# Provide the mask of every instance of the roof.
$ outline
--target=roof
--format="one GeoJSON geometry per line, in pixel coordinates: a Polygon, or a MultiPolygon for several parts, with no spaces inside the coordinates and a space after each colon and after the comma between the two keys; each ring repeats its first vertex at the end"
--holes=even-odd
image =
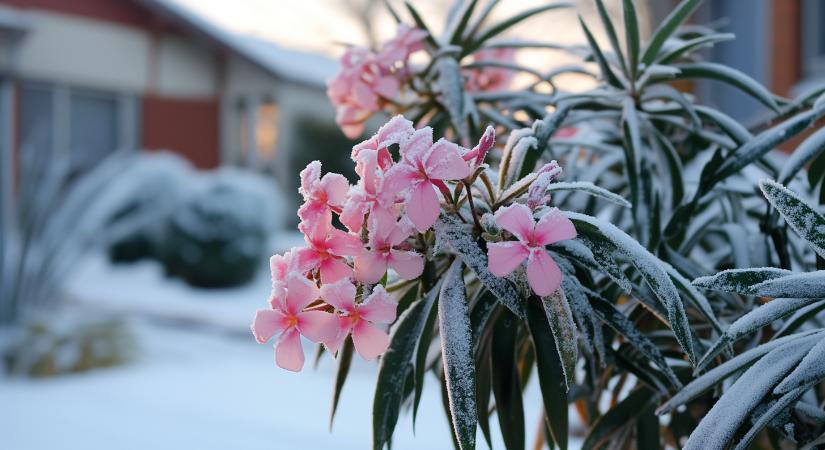
{"type": "Polygon", "coordinates": [[[209,21],[173,0],[135,0],[159,15],[179,24],[185,29],[244,59],[275,77],[295,83],[317,87],[324,87],[327,79],[331,78],[337,70],[338,64],[335,60],[320,54],[283,48],[271,42],[252,36],[235,33],[225,29],[209,21]]]}

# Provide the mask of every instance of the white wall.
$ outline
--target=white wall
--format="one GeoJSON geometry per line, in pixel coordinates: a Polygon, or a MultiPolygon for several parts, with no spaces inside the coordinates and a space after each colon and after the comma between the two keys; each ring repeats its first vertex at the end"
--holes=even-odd
{"type": "Polygon", "coordinates": [[[212,51],[204,46],[183,37],[171,35],[164,35],[159,40],[158,45],[159,55],[158,74],[155,88],[157,93],[169,96],[202,98],[216,96],[219,88],[218,71],[218,58],[212,51]]]}

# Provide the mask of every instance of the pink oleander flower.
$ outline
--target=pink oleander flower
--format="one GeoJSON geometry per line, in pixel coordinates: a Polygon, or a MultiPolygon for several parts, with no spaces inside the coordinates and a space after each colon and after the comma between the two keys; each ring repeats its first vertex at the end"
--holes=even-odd
{"type": "MultiPolygon", "coordinates": [[[[397,216],[396,202],[398,190],[387,186],[386,177],[386,172],[379,163],[379,156],[383,153],[376,151],[361,151],[358,155],[357,172],[361,178],[357,184],[351,187],[347,194],[347,198],[339,218],[341,222],[350,230],[358,233],[362,228],[365,217],[368,213],[372,216],[379,215],[389,217],[393,219],[397,216]]],[[[392,160],[384,166],[388,169],[392,167],[392,160]]]]}
{"type": "Polygon", "coordinates": [[[302,369],[304,362],[304,354],[300,340],[300,334],[314,342],[321,343],[335,338],[337,329],[335,316],[326,312],[315,310],[303,311],[309,304],[320,298],[319,290],[315,284],[298,273],[293,272],[286,277],[286,288],[273,295],[270,301],[270,309],[257,309],[251,329],[258,343],[265,343],[277,334],[281,333],[275,345],[275,360],[279,367],[296,372],[302,369]]]}
{"type": "Polygon", "coordinates": [[[297,248],[293,248],[281,255],[274,255],[270,257],[270,265],[272,288],[272,296],[280,296],[286,285],[287,276],[289,273],[296,272],[302,274],[299,270],[297,263],[297,259],[295,255],[297,248]]]}
{"type": "Polygon", "coordinates": [[[537,172],[537,177],[530,186],[528,190],[527,205],[531,210],[547,204],[551,200],[551,196],[546,191],[551,181],[556,177],[561,174],[562,170],[555,160],[545,165],[537,172]]]}
{"type": "Polygon", "coordinates": [[[346,198],[346,194],[350,184],[344,176],[336,173],[328,173],[321,177],[321,162],[316,160],[310,163],[300,172],[301,184],[299,191],[305,202],[298,210],[299,217],[303,220],[312,220],[329,214],[333,211],[340,212],[346,198]]]}
{"type": "Polygon", "coordinates": [[[352,47],[347,49],[341,59],[341,68],[337,75],[327,83],[327,94],[336,109],[336,121],[346,136],[351,139],[356,138],[362,134],[364,129],[364,123],[372,114],[381,109],[386,101],[395,98],[398,94],[400,87],[399,77],[391,71],[392,63],[388,64],[377,59],[368,49],[360,47],[352,47]]]}
{"type": "MultiPolygon", "coordinates": [[[[515,72],[511,69],[503,67],[491,67],[468,68],[461,70],[465,77],[465,89],[470,92],[494,91],[508,88],[512,82],[515,72]]],[[[491,62],[514,63],[516,50],[512,48],[490,48],[475,52],[472,56],[473,62],[491,62]]]]}
{"type": "Polygon", "coordinates": [[[356,236],[334,228],[328,220],[303,221],[298,228],[304,233],[307,247],[294,250],[297,261],[297,266],[304,272],[308,272],[317,268],[319,270],[321,283],[331,283],[341,279],[351,277],[353,273],[351,268],[345,260],[344,256],[355,256],[361,253],[363,246],[361,240],[356,236]]]}
{"type": "Polygon", "coordinates": [[[428,34],[426,31],[403,24],[399,24],[396,36],[388,41],[384,42],[378,55],[380,60],[385,61],[394,61],[406,63],[410,55],[415,52],[424,48],[424,40],[428,34]]]}
{"type": "Polygon", "coordinates": [[[416,131],[406,140],[399,145],[403,160],[387,172],[388,188],[393,192],[410,192],[406,201],[406,214],[419,232],[424,232],[432,226],[438,217],[440,205],[436,188],[444,192],[449,190],[443,180],[460,180],[470,175],[471,169],[464,160],[458,145],[443,139],[433,143],[432,128],[426,127],[416,131]]]}
{"type": "Polygon", "coordinates": [[[338,311],[337,335],[326,343],[327,347],[332,353],[336,353],[350,332],[356,352],[364,359],[371,360],[385,352],[389,344],[389,338],[386,332],[373,324],[390,324],[395,319],[397,304],[381,285],[376,286],[371,294],[361,303],[355,304],[356,288],[349,280],[341,280],[335,283],[321,285],[321,296],[325,302],[334,307],[338,311]]]}
{"type": "Polygon", "coordinates": [[[476,168],[482,165],[488,152],[495,144],[495,131],[492,126],[488,126],[480,139],[478,144],[471,150],[463,155],[463,159],[466,161],[472,161],[472,167],[476,168]]]}
{"type": "Polygon", "coordinates": [[[386,272],[388,267],[394,270],[401,278],[410,280],[419,277],[423,271],[424,264],[423,255],[411,250],[409,245],[404,245],[407,238],[412,234],[413,225],[403,218],[398,223],[393,218],[385,216],[370,217],[369,236],[369,249],[365,249],[354,260],[355,276],[358,281],[369,284],[377,283],[386,272]]]}
{"type": "Polygon", "coordinates": [[[550,295],[560,286],[562,274],[558,266],[548,253],[545,246],[556,242],[575,238],[577,234],[572,222],[557,209],[553,208],[541,217],[537,224],[534,220],[530,208],[522,204],[513,204],[495,211],[495,221],[498,226],[514,235],[519,240],[493,243],[488,243],[488,266],[491,273],[499,278],[508,275],[527,259],[527,275],[528,283],[533,291],[540,296],[550,295]]]}

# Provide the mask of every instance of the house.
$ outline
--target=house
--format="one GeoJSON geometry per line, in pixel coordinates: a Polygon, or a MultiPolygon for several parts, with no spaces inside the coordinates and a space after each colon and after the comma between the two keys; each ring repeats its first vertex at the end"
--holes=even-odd
{"type": "MultiPolygon", "coordinates": [[[[292,186],[291,157],[303,157],[302,130],[324,129],[336,139],[344,139],[334,124],[334,112],[325,95],[325,80],[334,74],[337,62],[324,56],[285,49],[255,38],[231,33],[197,16],[171,0],[0,0],[0,140],[0,151],[9,157],[22,150],[68,154],[75,163],[86,166],[117,149],[167,149],[181,154],[202,169],[229,163],[270,172],[285,185],[292,186]]],[[[12,163],[2,161],[7,169],[12,163]]]]}

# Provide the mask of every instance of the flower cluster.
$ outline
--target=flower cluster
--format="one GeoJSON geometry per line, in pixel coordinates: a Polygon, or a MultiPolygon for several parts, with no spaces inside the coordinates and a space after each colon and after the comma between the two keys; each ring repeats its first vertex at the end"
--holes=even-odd
{"type": "Polygon", "coordinates": [[[364,47],[355,46],[348,48],[341,58],[341,67],[337,75],[328,82],[327,94],[336,109],[336,120],[345,135],[351,139],[355,139],[363,133],[365,121],[374,113],[380,110],[388,102],[394,101],[399,94],[403,82],[409,75],[408,62],[411,54],[423,48],[423,40],[428,34],[424,31],[401,24],[395,37],[384,43],[378,51],[374,52],[364,47]]]}
{"type": "Polygon", "coordinates": [[[513,69],[507,67],[495,66],[494,63],[512,64],[515,60],[516,49],[512,48],[487,48],[475,52],[472,56],[473,63],[493,63],[485,67],[470,67],[462,69],[462,74],[465,78],[464,88],[469,92],[495,91],[507,89],[512,83],[515,73],[513,69]]]}
{"type": "MultiPolygon", "coordinates": [[[[258,310],[251,328],[258,342],[264,343],[276,336],[276,363],[283,368],[299,372],[305,363],[300,336],[324,345],[332,353],[336,353],[350,334],[356,352],[366,359],[373,359],[388,349],[389,341],[383,326],[396,320],[396,303],[380,282],[390,269],[401,279],[412,280],[421,276],[425,263],[426,245],[420,235],[432,228],[442,210],[442,200],[454,198],[451,185],[458,181],[470,188],[471,174],[488,169],[482,162],[495,143],[495,132],[490,126],[473,149],[467,149],[445,139],[434,140],[432,127],[415,129],[413,123],[402,116],[395,116],[371,138],[355,146],[351,154],[359,180],[352,187],[341,174],[321,174],[321,162],[313,161],[300,173],[303,202],[297,213],[306,245],[271,258],[272,290],[268,308],[258,310]],[[346,229],[337,228],[334,223],[335,216],[346,229]],[[399,156],[394,158],[390,148],[396,146],[399,156]]],[[[526,204],[516,203],[495,210],[495,223],[519,240],[488,243],[489,269],[495,276],[509,275],[527,259],[527,279],[537,295],[548,295],[559,287],[561,271],[543,246],[576,236],[572,223],[556,209],[548,209],[547,185],[561,170],[554,161],[541,169],[526,197],[526,204]],[[538,222],[534,224],[533,211],[543,214],[538,222]]],[[[455,213],[455,203],[447,210],[455,213]]]]}

